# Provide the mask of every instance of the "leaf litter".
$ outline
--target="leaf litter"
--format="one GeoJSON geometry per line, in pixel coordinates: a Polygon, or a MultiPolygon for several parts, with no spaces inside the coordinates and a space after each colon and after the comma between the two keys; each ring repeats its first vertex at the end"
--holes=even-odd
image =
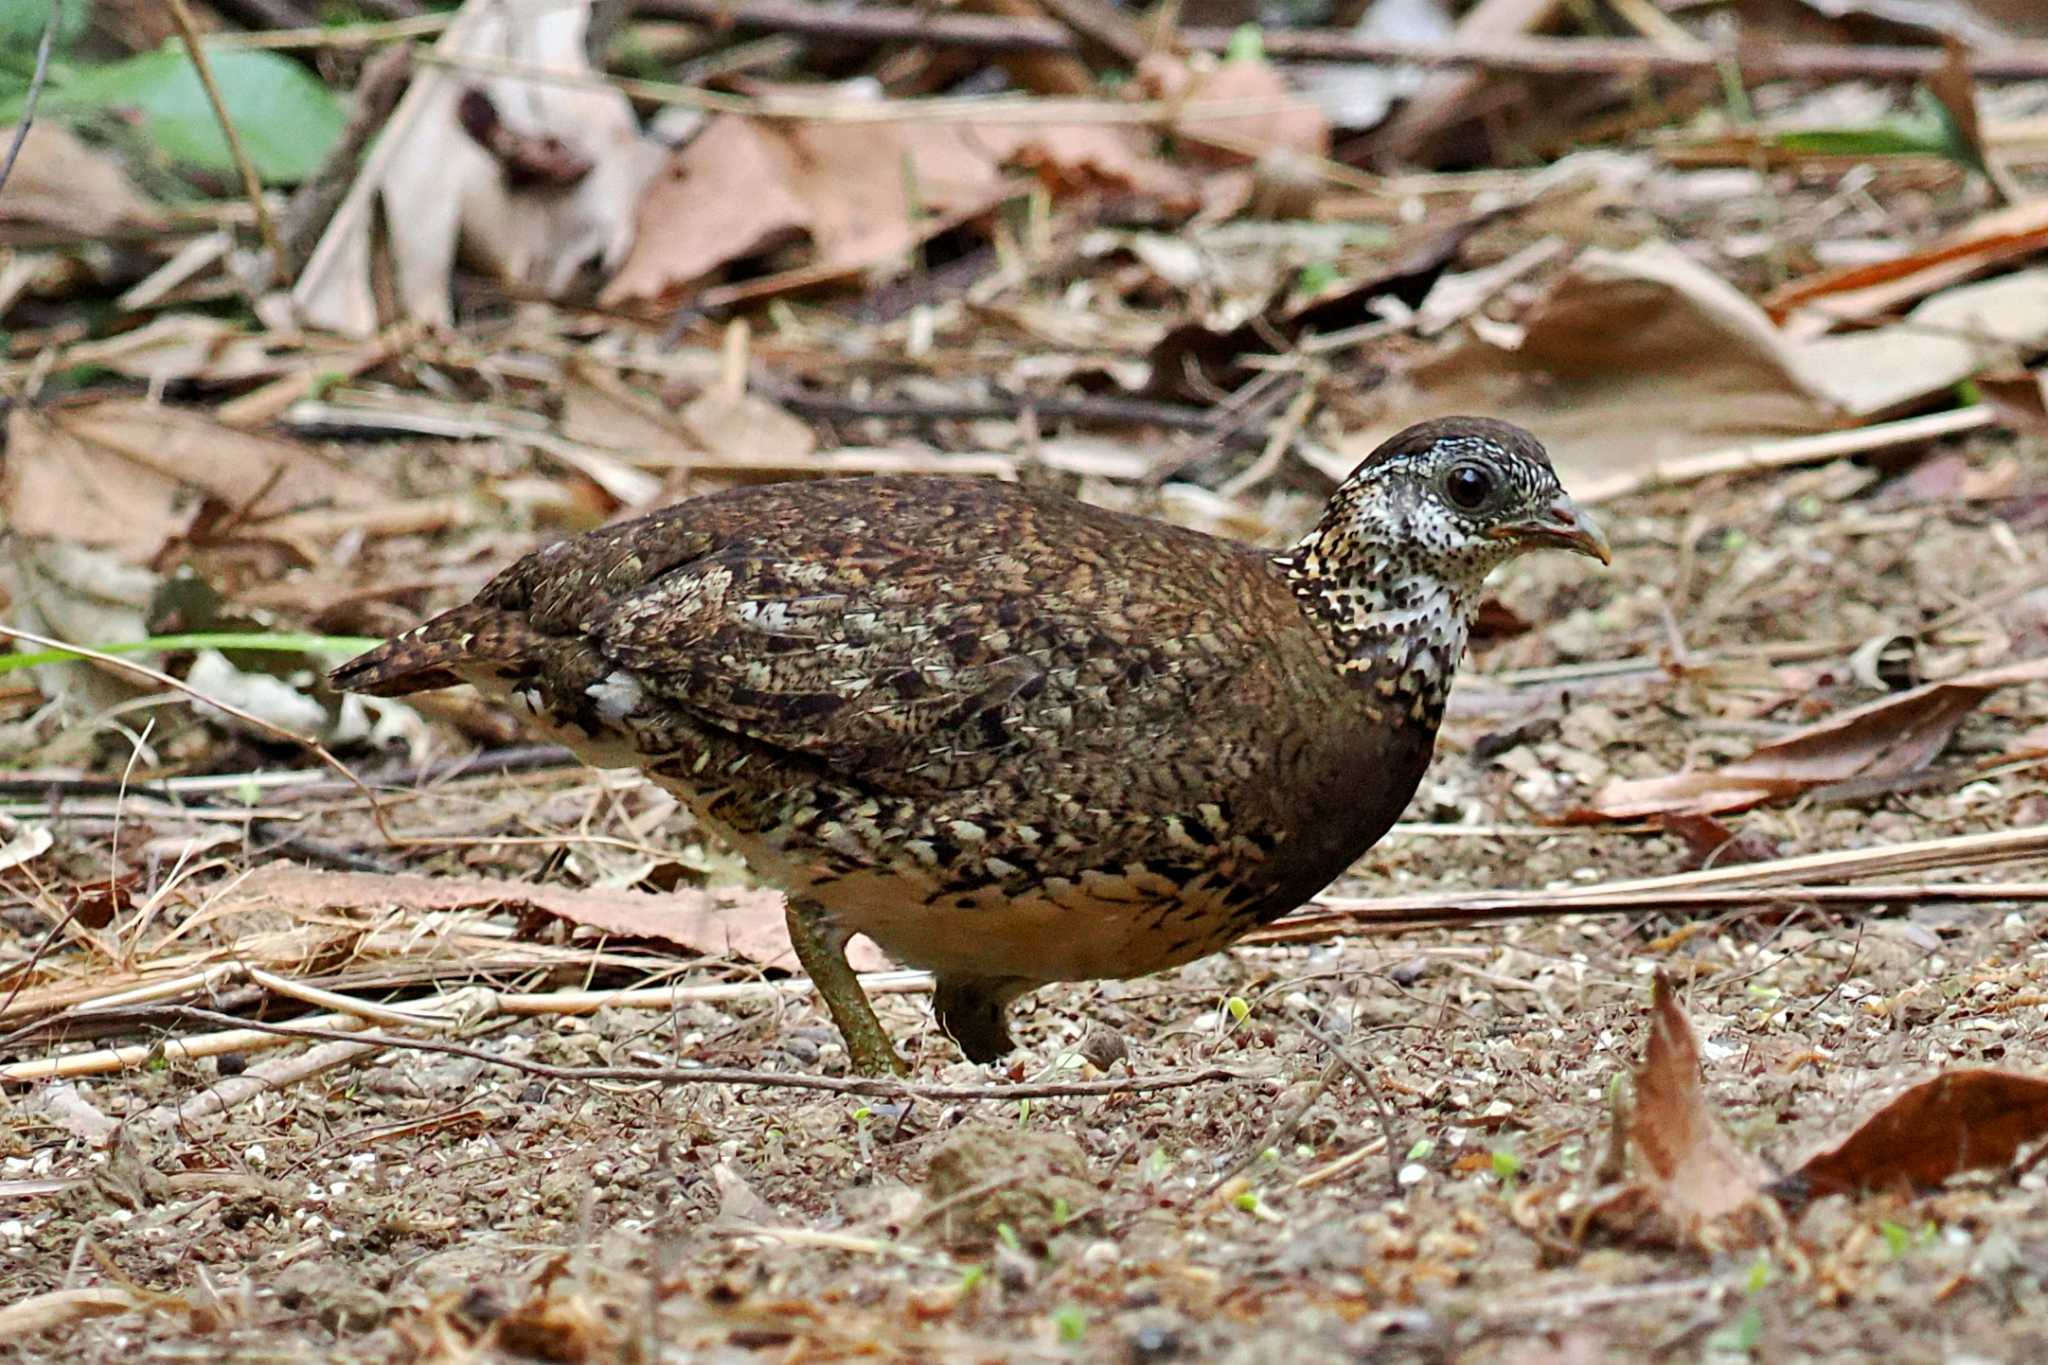
{"type": "MultiPolygon", "coordinates": [[[[872,974],[878,1006],[918,1054],[914,1090],[793,1094],[844,1079],[837,1038],[778,958],[779,903],[644,783],[571,770],[456,694],[328,734],[378,780],[375,805],[288,746],[103,670],[39,667],[0,678],[6,936],[0,1246],[25,1331],[59,1328],[88,1359],[236,1348],[372,1359],[759,1353],[949,1358],[1330,1358],[1670,1351],[2013,1355],[2042,1287],[2023,1246],[2039,1235],[2040,880],[2042,448],[2013,377],[2039,361],[2036,204],[1994,205],[2001,168],[2029,184],[2027,81],[1946,83],[1980,117],[1963,159],[1800,152],[1780,133],[1840,123],[1842,85],[1763,84],[1736,127],[1684,76],[1644,77],[1700,115],[1642,140],[1590,116],[1664,120],[1614,91],[1573,15],[1549,50],[1594,65],[1565,78],[1478,67],[1390,83],[1422,93],[1379,128],[1339,125],[1281,62],[1178,54],[1163,35],[1040,66],[941,45],[749,44],[638,20],[592,61],[576,14],[479,45],[470,6],[413,72],[413,93],[332,164],[340,210],[288,301],[233,242],[251,209],[85,128],[94,192],[72,211],[9,183],[0,305],[8,310],[10,573],[6,622],[107,644],[169,629],[389,634],[467,593],[518,551],[663,499],[771,477],[906,468],[1025,478],[1270,543],[1296,533],[1375,428],[1408,410],[1470,404],[1537,424],[1576,491],[1605,500],[1622,565],[1595,581],[1534,560],[1503,576],[1493,618],[1409,819],[1329,897],[1235,951],[1164,978],[1048,991],[1003,1070],[970,1068],[930,1038],[920,973],[872,974]],[[1605,1098],[1654,972],[1688,979],[1704,1041],[1660,991],[1621,1144],[1635,1192],[1573,1242],[1614,1116],[1605,1098]],[[1485,158],[1466,176],[1359,173],[1392,146],[1485,158]],[[584,86],[625,54],[674,82],[584,86]],[[1562,823],[1648,782],[1652,808],[1562,823]],[[1545,136],[1597,149],[1530,172],[1545,136]],[[1775,1181],[1758,1154],[1821,1153],[1775,1181]]],[[[149,656],[185,685],[330,709],[310,657],[170,646],[149,656]]],[[[1482,5],[1454,41],[1519,42],[1535,6],[1482,5]]],[[[1893,121],[1914,97],[1871,84],[1857,117],[1893,121]]]]}

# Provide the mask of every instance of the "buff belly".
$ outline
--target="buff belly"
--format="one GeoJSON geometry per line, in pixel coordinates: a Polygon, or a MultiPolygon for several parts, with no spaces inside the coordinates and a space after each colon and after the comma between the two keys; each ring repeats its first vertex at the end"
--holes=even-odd
{"type": "Polygon", "coordinates": [[[820,904],[845,930],[865,935],[900,963],[946,975],[1046,982],[1132,978],[1182,965],[1223,948],[1255,925],[1242,906],[1209,887],[1176,885],[1156,876],[1113,869],[1055,878],[1023,890],[988,887],[963,895],[942,887],[931,869],[877,848],[874,866],[850,872],[832,869],[799,830],[739,829],[712,810],[714,794],[675,775],[696,768],[685,753],[675,765],[657,763],[624,727],[595,737],[559,720],[536,688],[515,686],[491,670],[463,670],[473,686],[514,706],[530,726],[598,768],[642,770],[689,807],[698,824],[740,853],[757,875],[791,895],[820,904]]]}

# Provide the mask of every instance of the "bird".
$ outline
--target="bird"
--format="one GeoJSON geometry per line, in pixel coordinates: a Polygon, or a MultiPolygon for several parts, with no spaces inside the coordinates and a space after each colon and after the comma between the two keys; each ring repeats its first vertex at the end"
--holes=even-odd
{"type": "Polygon", "coordinates": [[[1539,439],[1503,420],[1452,416],[1410,426],[1377,446],[1333,492],[1312,528],[1287,547],[1256,547],[1014,482],[934,475],[841,478],[725,489],[546,545],[498,572],[474,598],[338,667],[337,688],[390,697],[466,682],[597,767],[642,769],[785,894],[791,945],[842,1036],[854,1071],[907,1073],[846,958],[847,941],[862,933],[899,962],[932,972],[934,1019],[970,1061],[993,1062],[1013,1049],[1008,1007],[1047,983],[1140,977],[1203,958],[1309,899],[1343,874],[1395,824],[1423,777],[1487,574],[1524,551],[1556,547],[1612,563],[1604,534],[1565,492],[1539,439]]]}

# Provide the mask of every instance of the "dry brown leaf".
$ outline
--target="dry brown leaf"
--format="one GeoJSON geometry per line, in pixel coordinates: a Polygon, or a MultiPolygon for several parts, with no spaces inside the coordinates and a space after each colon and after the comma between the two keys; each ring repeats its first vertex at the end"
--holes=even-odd
{"type": "Polygon", "coordinates": [[[973,129],[946,124],[787,123],[774,125],[728,115],[715,120],[694,141],[672,154],[643,201],[637,244],[602,295],[607,303],[653,298],[694,284],[729,262],[808,236],[820,270],[888,264],[930,233],[935,224],[994,205],[1008,190],[996,158],[973,129]]]}
{"type": "MultiPolygon", "coordinates": [[[[0,223],[46,229],[81,238],[95,238],[122,231],[158,231],[164,226],[159,210],[130,181],[120,161],[87,145],[61,124],[46,121],[34,124],[21,147],[0,200],[0,223]]],[[[12,143],[14,125],[0,128],[0,148],[12,143]]]]}
{"type": "MultiPolygon", "coordinates": [[[[311,909],[394,905],[417,911],[447,911],[499,906],[529,906],[573,923],[623,937],[652,939],[695,954],[742,959],[793,970],[797,964],[787,936],[781,893],[766,889],[727,887],[654,893],[557,887],[499,879],[320,871],[276,862],[257,869],[237,887],[236,896],[311,909]]],[[[847,956],[857,970],[879,970],[892,964],[866,940],[855,940],[847,956]]]]}
{"type": "Polygon", "coordinates": [[[1688,1237],[1698,1239],[1712,1226],[1760,1203],[1767,1174],[1761,1162],[1734,1144],[1702,1091],[1698,1043],[1668,979],[1660,973],[1655,982],[1650,1027],[1643,1063],[1635,1075],[1635,1097],[1628,1123],[1629,1144],[1641,1164],[1635,1179],[1688,1237]]]}
{"type": "Polygon", "coordinates": [[[667,463],[669,453],[686,444],[688,437],[671,410],[654,397],[635,392],[618,379],[579,367],[563,386],[560,426],[563,435],[572,441],[620,452],[632,452],[641,464],[667,463]]]}
{"type": "Polygon", "coordinates": [[[1921,249],[1887,261],[1823,272],[1791,283],[1765,297],[1763,307],[1795,334],[1810,335],[1840,323],[1874,317],[2004,263],[2048,251],[2048,199],[2035,198],[1985,215],[1921,249]],[[1803,325],[1794,315],[1809,309],[1817,323],[1803,325]]]}
{"type": "Polygon", "coordinates": [[[1349,435],[1317,465],[1340,479],[1376,444],[1413,421],[1447,412],[1483,412],[1528,426],[1546,439],[1564,482],[1573,487],[1753,439],[1816,432],[1835,426],[1838,415],[1801,375],[1796,357],[1761,310],[1723,280],[1670,244],[1652,242],[1623,254],[1594,248],[1583,253],[1525,319],[1519,333],[1500,340],[1471,334],[1388,389],[1392,401],[1375,420],[1349,435]]]}
{"type": "Polygon", "coordinates": [[[817,436],[810,426],[763,397],[746,393],[733,394],[714,387],[690,402],[679,415],[684,430],[701,449],[724,460],[777,459],[807,456],[817,449],[817,436]]]}
{"type": "Polygon", "coordinates": [[[1846,1140],[1808,1160],[1794,1175],[1812,1195],[1883,1189],[1899,1185],[1931,1187],[1963,1171],[2008,1167],[2022,1147],[2048,1137],[2048,1079],[1996,1069],[1971,1069],[1943,1074],[1909,1089],[1866,1120],[1846,1140]]]}
{"type": "Polygon", "coordinates": [[[590,9],[546,0],[468,0],[436,45],[437,56],[520,62],[562,74],[561,82],[502,75],[479,77],[439,66],[418,70],[292,291],[297,315],[308,325],[363,337],[380,325],[371,280],[375,204],[382,199],[403,310],[408,319],[445,326],[452,318],[450,286],[458,248],[503,279],[555,298],[571,291],[591,264],[614,270],[627,256],[643,191],[662,159],[662,146],[642,136],[629,100],[617,90],[593,81],[585,46],[590,9]],[[563,154],[590,167],[571,188],[510,185],[499,161],[465,130],[459,112],[465,94],[481,91],[513,140],[551,140],[563,154]]]}
{"type": "Polygon", "coordinates": [[[812,245],[805,272],[814,277],[896,264],[932,233],[991,209],[1018,189],[1009,167],[1027,168],[1056,193],[1103,189],[1142,194],[1191,211],[1195,193],[1189,180],[1144,151],[1132,130],[1102,126],[790,121],[771,123],[726,115],[670,157],[643,200],[636,246],[601,296],[608,305],[654,299],[695,285],[729,263],[807,238],[812,245]]]}
{"type": "Polygon", "coordinates": [[[1676,812],[1707,814],[1744,809],[1768,800],[1792,797],[1822,784],[1899,775],[1923,768],[1941,752],[1961,720],[1993,691],[2006,686],[2048,680],[2048,658],[1980,671],[1897,694],[1840,713],[1758,749],[1745,758],[1718,767],[1608,784],[1570,817],[1579,820],[1627,819],[1676,812]]]}
{"type": "Polygon", "coordinates": [[[228,428],[199,412],[125,399],[35,411],[19,404],[10,415],[4,479],[0,479],[0,510],[13,530],[107,549],[134,563],[146,561],[191,526],[205,498],[238,510],[248,522],[308,507],[358,504],[378,491],[303,445],[228,428]]]}
{"type": "Polygon", "coordinates": [[[803,237],[810,230],[809,206],[786,184],[780,146],[766,126],[753,120],[719,117],[686,146],[672,153],[650,184],[640,206],[637,242],[600,297],[607,305],[654,297],[695,283],[731,261],[760,254],[803,237]]]}
{"type": "Polygon", "coordinates": [[[1046,124],[983,129],[981,136],[1004,164],[1030,171],[1055,196],[1101,192],[1135,195],[1155,200],[1169,213],[1192,212],[1201,191],[1183,172],[1148,152],[1130,129],[1107,124],[1046,124]]]}
{"type": "Polygon", "coordinates": [[[1331,134],[1328,120],[1314,103],[1294,90],[1279,70],[1262,59],[1227,60],[1201,69],[1181,58],[1161,53],[1148,57],[1139,67],[1139,80],[1157,97],[1191,104],[1242,105],[1244,112],[1204,112],[1177,119],[1174,132],[1196,144],[1195,157],[1214,165],[1238,165],[1271,151],[1288,151],[1320,157],[1329,153],[1331,134]]]}
{"type": "Polygon", "coordinates": [[[1697,1040],[1668,977],[1660,973],[1655,981],[1650,1024],[1643,1061],[1635,1075],[1635,1097],[1629,1124],[1630,1143],[1649,1174],[1669,1187],[1664,1193],[1669,1206],[1706,1220],[1730,1212],[1753,1197],[1762,1187],[1762,1167],[1729,1138],[1705,1096],[1700,1083],[1701,1060],[1697,1040]]]}
{"type": "Polygon", "coordinates": [[[1945,391],[1994,363],[2039,349],[2048,339],[2048,268],[2034,268],[1952,288],[1923,300],[1899,324],[1818,338],[1792,351],[1801,377],[1846,412],[1862,418],[1883,415],[1945,391]]]}

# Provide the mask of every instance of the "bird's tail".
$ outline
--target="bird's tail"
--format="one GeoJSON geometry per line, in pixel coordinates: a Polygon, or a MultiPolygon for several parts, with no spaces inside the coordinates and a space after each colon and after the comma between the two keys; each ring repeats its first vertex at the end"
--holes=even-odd
{"type": "Polygon", "coordinates": [[[523,615],[481,605],[454,608],[334,669],[329,680],[337,689],[390,697],[450,686],[465,681],[456,668],[522,663],[544,653],[547,642],[523,615]]]}

